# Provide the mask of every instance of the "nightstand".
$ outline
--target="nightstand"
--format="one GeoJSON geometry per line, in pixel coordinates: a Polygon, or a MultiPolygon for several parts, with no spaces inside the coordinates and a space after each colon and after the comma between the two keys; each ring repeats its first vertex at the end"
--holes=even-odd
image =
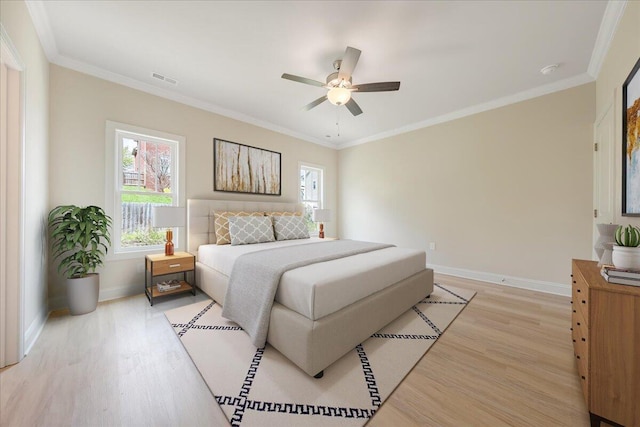
{"type": "Polygon", "coordinates": [[[147,255],[145,258],[145,294],[152,306],[154,302],[154,298],[190,292],[194,295],[196,294],[195,285],[195,256],[186,252],[177,252],[173,255],[169,256],[162,254],[147,255]],[[175,273],[183,273],[183,279],[180,283],[180,287],[168,291],[160,292],[154,281],[155,277],[162,276],[175,273]],[[187,273],[192,271],[193,283],[187,282],[187,273]]]}

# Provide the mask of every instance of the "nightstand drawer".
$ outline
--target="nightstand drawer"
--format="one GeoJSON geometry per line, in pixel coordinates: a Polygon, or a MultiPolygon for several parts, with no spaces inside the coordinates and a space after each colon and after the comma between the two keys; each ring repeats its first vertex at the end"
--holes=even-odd
{"type": "Polygon", "coordinates": [[[189,258],[181,258],[173,260],[170,259],[168,260],[155,261],[153,264],[153,275],[160,275],[180,272],[193,270],[195,267],[194,257],[189,258]]]}

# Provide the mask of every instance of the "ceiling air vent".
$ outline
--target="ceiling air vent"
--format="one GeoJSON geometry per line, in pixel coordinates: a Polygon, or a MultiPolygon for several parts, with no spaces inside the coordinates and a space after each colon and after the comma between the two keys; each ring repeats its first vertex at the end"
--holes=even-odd
{"type": "Polygon", "coordinates": [[[158,73],[153,72],[152,75],[153,78],[163,81],[172,85],[177,85],[178,81],[172,78],[162,75],[158,73]]]}

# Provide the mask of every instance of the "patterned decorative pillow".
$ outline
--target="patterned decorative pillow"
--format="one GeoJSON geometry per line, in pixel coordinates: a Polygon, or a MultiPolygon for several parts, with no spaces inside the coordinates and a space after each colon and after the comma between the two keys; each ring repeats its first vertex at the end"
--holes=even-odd
{"type": "Polygon", "coordinates": [[[275,240],[271,218],[263,216],[259,217],[255,216],[231,216],[229,219],[229,226],[231,241],[231,245],[239,245],[270,242],[275,240]]]}
{"type": "Polygon", "coordinates": [[[309,232],[302,216],[272,216],[273,220],[275,232],[276,240],[280,241],[284,240],[288,240],[309,238],[309,232]]]}
{"type": "Polygon", "coordinates": [[[250,216],[262,216],[265,214],[262,212],[241,212],[214,211],[214,225],[216,237],[216,244],[221,245],[230,244],[231,240],[229,232],[229,218],[235,216],[239,216],[243,217],[250,216]]]}
{"type": "Polygon", "coordinates": [[[302,216],[302,212],[265,212],[265,216],[272,216],[270,217],[277,216],[302,216]]]}

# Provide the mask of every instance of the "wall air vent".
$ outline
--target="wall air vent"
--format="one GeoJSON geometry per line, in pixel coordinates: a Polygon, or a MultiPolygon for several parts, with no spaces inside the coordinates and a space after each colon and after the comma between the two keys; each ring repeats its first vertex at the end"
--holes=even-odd
{"type": "Polygon", "coordinates": [[[178,81],[172,78],[154,72],[151,74],[153,78],[163,81],[172,85],[177,85],[178,83],[178,81]]]}

